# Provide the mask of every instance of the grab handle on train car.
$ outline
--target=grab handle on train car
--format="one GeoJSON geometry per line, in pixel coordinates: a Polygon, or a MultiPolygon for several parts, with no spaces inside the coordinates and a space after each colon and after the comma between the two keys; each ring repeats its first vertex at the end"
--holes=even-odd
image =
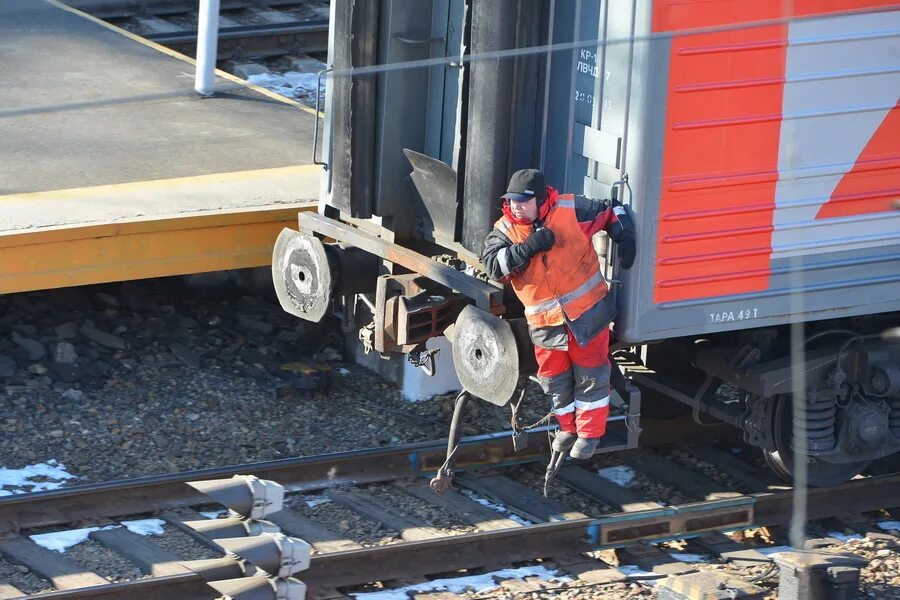
{"type": "Polygon", "coordinates": [[[333,70],[333,66],[330,66],[323,70],[320,70],[317,75],[315,113],[314,136],[312,150],[312,160],[313,164],[323,166],[327,172],[329,167],[328,162],[317,160],[317,151],[319,132],[320,99],[321,95],[321,79],[324,74],[333,70]]]}
{"type": "MultiPolygon", "coordinates": [[[[633,192],[630,186],[628,173],[623,173],[621,178],[610,185],[610,201],[618,200],[623,206],[627,206],[624,200],[624,190],[628,190],[628,205],[633,197],[633,192]],[[619,193],[620,188],[623,192],[619,193]]],[[[615,290],[612,284],[621,285],[621,280],[613,278],[608,278],[604,273],[604,277],[614,294],[615,290]]],[[[607,250],[607,267],[609,270],[611,263],[611,259],[615,254],[614,247],[607,250]]]]}

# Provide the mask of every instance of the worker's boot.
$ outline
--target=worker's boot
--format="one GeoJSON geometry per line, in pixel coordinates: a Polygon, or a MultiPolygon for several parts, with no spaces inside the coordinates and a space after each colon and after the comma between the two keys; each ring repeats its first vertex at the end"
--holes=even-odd
{"type": "Polygon", "coordinates": [[[552,444],[552,451],[564,454],[570,450],[578,438],[576,434],[559,430],[555,435],[552,444]]]}
{"type": "Polygon", "coordinates": [[[593,456],[602,438],[586,438],[578,437],[572,446],[568,456],[574,459],[588,459],[593,456]]]}

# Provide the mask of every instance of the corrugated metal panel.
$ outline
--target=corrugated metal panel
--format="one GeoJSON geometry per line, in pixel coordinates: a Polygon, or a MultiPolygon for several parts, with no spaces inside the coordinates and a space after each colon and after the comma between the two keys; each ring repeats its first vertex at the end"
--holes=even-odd
{"type": "MultiPolygon", "coordinates": [[[[633,169],[641,232],[638,264],[625,278],[625,311],[616,325],[628,340],[637,341],[827,318],[900,310],[900,212],[892,211],[890,202],[900,197],[900,11],[810,17],[761,26],[672,37],[669,47],[654,43],[650,61],[670,61],[665,93],[644,98],[638,125],[642,158],[640,174],[633,169]],[[665,114],[663,158],[658,170],[651,173],[660,141],[650,124],[661,120],[659,113],[665,114]]],[[[721,23],[780,16],[783,3],[768,0],[755,3],[750,15],[739,0],[714,2],[671,2],[655,1],[654,25],[659,30],[721,25],[716,19],[731,10],[736,14],[721,23]]],[[[866,10],[889,3],[845,1],[828,4],[831,10],[866,10]]],[[[807,5],[795,7],[799,15],[820,12],[807,5]]],[[[645,82],[650,70],[636,74],[645,82]]]]}

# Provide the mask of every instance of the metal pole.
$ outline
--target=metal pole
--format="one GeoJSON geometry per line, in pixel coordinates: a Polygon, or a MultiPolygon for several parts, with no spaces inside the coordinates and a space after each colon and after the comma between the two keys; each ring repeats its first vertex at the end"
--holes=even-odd
{"type": "MultiPolygon", "coordinates": [[[[791,337],[790,344],[791,364],[793,427],[792,431],[793,449],[793,480],[794,486],[789,538],[791,546],[803,551],[805,542],[805,528],[807,517],[807,484],[808,478],[807,447],[807,414],[805,352],[805,326],[801,320],[791,324],[791,337]]],[[[792,277],[791,312],[797,318],[804,313],[803,281],[799,258],[795,257],[790,260],[794,268],[792,277]]]]}
{"type": "Polygon", "coordinates": [[[215,69],[217,54],[218,24],[220,5],[220,0],[200,0],[199,9],[198,34],[196,61],[195,84],[194,89],[203,96],[211,96],[214,92],[215,69]]]}

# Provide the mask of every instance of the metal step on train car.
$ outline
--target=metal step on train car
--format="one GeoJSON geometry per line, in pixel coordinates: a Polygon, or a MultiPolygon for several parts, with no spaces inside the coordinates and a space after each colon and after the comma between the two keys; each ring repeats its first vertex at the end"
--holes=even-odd
{"type": "MultiPolygon", "coordinates": [[[[852,477],[872,460],[900,450],[900,347],[890,336],[900,324],[900,85],[900,3],[883,0],[704,0],[332,0],[328,77],[317,159],[323,170],[319,211],[299,215],[299,231],[284,230],[274,252],[273,273],[284,310],[315,321],[333,309],[360,323],[361,342],[378,353],[429,364],[428,338],[445,335],[452,340],[455,370],[472,395],[505,406],[534,365],[530,344],[522,332],[522,307],[511,293],[481,276],[477,256],[495,219],[509,174],[520,168],[539,167],[558,190],[622,202],[632,214],[638,230],[637,262],[626,272],[611,258],[602,262],[620,310],[613,329],[614,385],[633,413],[660,414],[692,409],[696,419],[716,418],[738,427],[783,477],[791,477],[796,444],[807,457],[811,483],[822,485],[852,477]],[[792,440],[792,398],[799,393],[803,401],[804,439],[792,440]]],[[[595,245],[605,259],[610,242],[598,238],[595,245]]]]}

